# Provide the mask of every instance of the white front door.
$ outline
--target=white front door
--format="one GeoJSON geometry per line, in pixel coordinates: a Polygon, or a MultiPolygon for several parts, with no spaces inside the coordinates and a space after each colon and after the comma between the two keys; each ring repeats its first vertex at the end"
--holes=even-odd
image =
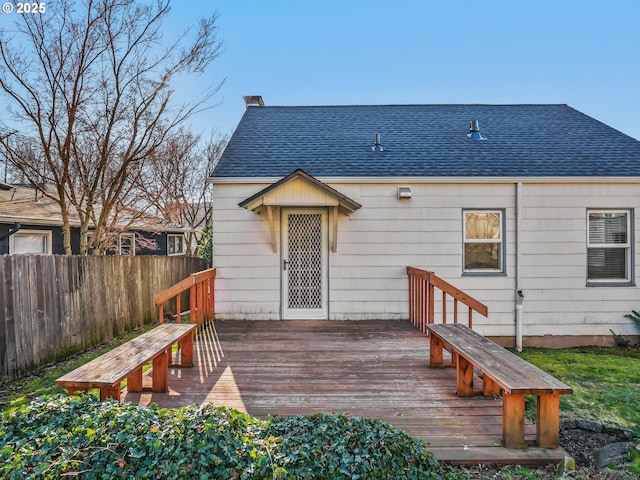
{"type": "Polygon", "coordinates": [[[328,268],[327,211],[322,209],[283,209],[282,227],[282,311],[284,319],[328,319],[328,268]]]}

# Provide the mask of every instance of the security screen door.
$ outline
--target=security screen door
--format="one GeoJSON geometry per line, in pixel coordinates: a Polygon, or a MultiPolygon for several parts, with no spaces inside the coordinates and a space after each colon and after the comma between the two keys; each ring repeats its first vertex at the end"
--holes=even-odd
{"type": "Polygon", "coordinates": [[[283,319],[328,319],[327,276],[328,270],[327,221],[327,210],[311,209],[283,209],[282,248],[282,293],[283,319]]]}

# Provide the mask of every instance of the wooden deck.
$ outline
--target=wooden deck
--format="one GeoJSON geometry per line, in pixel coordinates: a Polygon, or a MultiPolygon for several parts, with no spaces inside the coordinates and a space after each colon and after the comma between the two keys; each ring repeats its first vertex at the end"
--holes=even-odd
{"type": "MultiPolygon", "coordinates": [[[[380,418],[424,441],[440,461],[456,464],[539,464],[558,463],[564,456],[564,451],[533,448],[521,450],[503,448],[500,444],[502,404],[501,399],[480,397],[460,398],[455,395],[456,384],[455,369],[433,369],[429,367],[429,339],[406,321],[283,321],[279,322],[220,321],[207,325],[196,338],[194,356],[195,367],[190,369],[170,369],[169,393],[123,393],[123,400],[149,405],[152,401],[165,408],[206,402],[235,408],[264,419],[270,414],[287,415],[323,412],[380,418]]],[[[527,425],[527,439],[535,440],[534,425],[527,425]]]]}

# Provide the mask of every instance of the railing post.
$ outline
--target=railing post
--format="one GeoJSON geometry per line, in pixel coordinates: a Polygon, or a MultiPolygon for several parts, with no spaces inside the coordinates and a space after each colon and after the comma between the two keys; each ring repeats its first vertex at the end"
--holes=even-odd
{"type": "Polygon", "coordinates": [[[197,323],[197,316],[196,293],[196,289],[195,285],[192,285],[189,290],[190,292],[190,323],[197,323]]]}
{"type": "Polygon", "coordinates": [[[443,323],[446,324],[447,310],[446,302],[447,298],[446,293],[443,289],[442,294],[442,315],[443,323]]]}
{"type": "Polygon", "coordinates": [[[414,326],[415,324],[414,313],[414,296],[413,281],[413,277],[409,272],[408,276],[409,292],[409,317],[410,321],[414,326]]]}
{"type": "Polygon", "coordinates": [[[420,279],[420,302],[419,306],[420,312],[420,323],[419,327],[422,332],[426,332],[426,326],[428,318],[427,304],[428,294],[428,283],[426,279],[420,279]]]}
{"type": "Polygon", "coordinates": [[[203,283],[204,293],[204,297],[205,305],[204,310],[205,314],[205,318],[210,318],[210,279],[208,279],[203,283]]]}
{"type": "Polygon", "coordinates": [[[483,304],[459,289],[440,278],[432,272],[411,267],[407,267],[407,272],[409,279],[409,320],[422,332],[427,333],[427,325],[435,323],[435,288],[442,290],[442,323],[447,323],[447,296],[451,296],[453,300],[453,322],[458,324],[458,303],[461,302],[468,307],[468,324],[471,329],[473,325],[473,310],[487,317],[488,311],[487,307],[483,304]]]}
{"type": "Polygon", "coordinates": [[[423,289],[422,285],[423,281],[422,279],[416,277],[414,281],[415,281],[416,304],[415,306],[416,312],[415,325],[418,329],[422,330],[422,318],[423,312],[422,314],[423,306],[423,289]]]}
{"type": "Polygon", "coordinates": [[[457,324],[458,322],[457,313],[458,315],[458,300],[454,298],[454,314],[453,312],[454,318],[454,324],[457,324]]]}
{"type": "Polygon", "coordinates": [[[198,325],[201,326],[203,322],[204,318],[204,281],[199,281],[196,286],[197,291],[198,325]]]}
{"type": "Polygon", "coordinates": [[[177,318],[181,319],[181,295],[189,290],[190,297],[189,301],[190,315],[190,321],[200,326],[206,316],[214,319],[215,311],[215,282],[216,270],[214,268],[193,274],[156,295],[155,298],[155,303],[158,307],[160,316],[159,323],[163,323],[164,319],[164,303],[175,298],[176,302],[177,318]]]}
{"type": "Polygon", "coordinates": [[[433,325],[435,314],[435,303],[434,299],[435,293],[435,287],[432,282],[432,272],[429,272],[428,279],[429,277],[428,290],[428,323],[433,325]]]}

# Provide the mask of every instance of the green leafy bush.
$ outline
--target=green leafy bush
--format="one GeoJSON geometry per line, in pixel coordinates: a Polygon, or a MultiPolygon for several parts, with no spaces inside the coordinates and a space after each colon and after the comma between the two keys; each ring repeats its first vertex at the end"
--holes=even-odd
{"type": "Polygon", "coordinates": [[[640,332],[640,314],[638,311],[632,310],[631,314],[626,314],[625,317],[632,319],[635,325],[640,332]]]}
{"type": "Polygon", "coordinates": [[[3,413],[0,424],[0,478],[16,479],[33,478],[51,479],[73,474],[85,479],[139,478],[308,479],[396,479],[465,478],[459,471],[438,464],[422,443],[378,420],[329,415],[272,418],[264,422],[236,410],[208,405],[171,409],[147,408],[132,404],[120,404],[111,401],[99,402],[93,396],[45,396],[14,411],[3,413]]]}
{"type": "Polygon", "coordinates": [[[292,478],[399,479],[437,479],[446,478],[446,469],[440,466],[434,456],[425,451],[423,443],[414,439],[404,432],[396,430],[382,420],[338,415],[317,414],[312,416],[299,416],[284,418],[271,418],[266,427],[266,432],[269,438],[279,438],[280,446],[276,459],[278,464],[285,468],[292,478]]]}

